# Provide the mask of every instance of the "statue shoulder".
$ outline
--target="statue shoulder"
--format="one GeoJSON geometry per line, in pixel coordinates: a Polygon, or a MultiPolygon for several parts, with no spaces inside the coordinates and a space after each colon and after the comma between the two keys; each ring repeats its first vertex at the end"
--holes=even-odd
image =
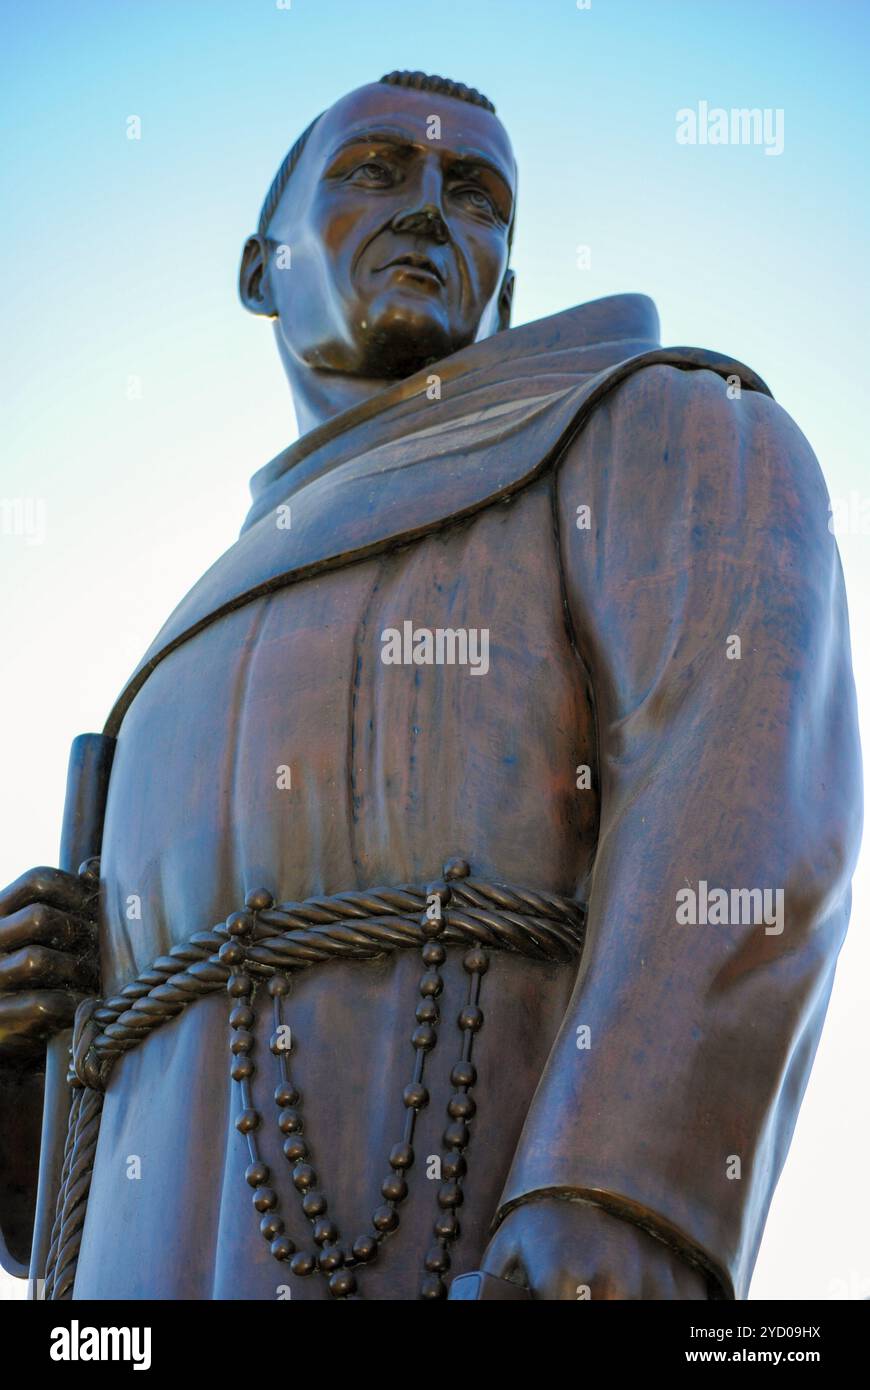
{"type": "Polygon", "coordinates": [[[830,507],[819,463],[807,439],[787,411],[774,400],[764,381],[745,364],[724,355],[693,347],[655,350],[620,365],[608,374],[607,386],[560,457],[561,489],[572,479],[575,486],[582,479],[600,493],[603,488],[616,506],[655,490],[686,500],[689,492],[702,509],[705,490],[717,497],[723,489],[755,497],[765,490],[778,493],[784,510],[808,510],[826,524],[830,507]]]}

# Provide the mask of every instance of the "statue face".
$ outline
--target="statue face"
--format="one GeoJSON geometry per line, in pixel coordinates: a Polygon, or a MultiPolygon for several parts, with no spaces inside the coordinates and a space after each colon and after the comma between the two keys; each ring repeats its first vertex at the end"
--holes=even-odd
{"type": "Polygon", "coordinates": [[[372,83],[348,95],[327,111],[314,128],[269,228],[268,302],[274,314],[282,355],[313,368],[377,378],[405,377],[425,365],[507,325],[513,276],[508,271],[508,235],[516,188],[515,162],[505,129],[490,112],[454,98],[372,83]],[[275,252],[281,245],[290,246],[290,266],[281,270],[275,252]]]}

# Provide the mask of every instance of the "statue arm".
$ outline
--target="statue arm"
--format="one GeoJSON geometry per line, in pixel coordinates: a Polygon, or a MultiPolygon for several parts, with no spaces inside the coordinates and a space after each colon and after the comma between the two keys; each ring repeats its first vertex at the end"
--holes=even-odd
{"type": "Polygon", "coordinates": [[[746,390],[735,400],[715,373],[654,366],[627,380],[595,414],[561,460],[556,480],[557,524],[573,637],[595,693],[599,736],[600,836],[591,880],[587,945],[575,991],[531,1108],[500,1205],[498,1223],[529,1204],[589,1203],[643,1230],[715,1276],[725,1296],[745,1296],[772,1194],[784,1161],[816,1049],[848,917],[850,879],[860,837],[860,759],[844,590],[822,475],[807,442],[784,412],[766,396],[746,390]],[[678,893],[713,888],[771,890],[769,927],[737,906],[726,923],[679,924],[678,893]],[[576,526],[583,506],[590,507],[588,530],[576,526]]]}

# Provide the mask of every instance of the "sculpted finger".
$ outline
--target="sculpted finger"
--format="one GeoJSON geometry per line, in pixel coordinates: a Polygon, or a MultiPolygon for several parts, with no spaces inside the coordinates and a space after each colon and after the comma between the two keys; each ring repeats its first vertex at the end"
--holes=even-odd
{"type": "Polygon", "coordinates": [[[30,945],[46,945],[60,950],[72,948],[76,944],[84,945],[93,941],[95,934],[94,924],[82,918],[76,917],[40,902],[24,907],[4,918],[0,916],[0,953],[7,953],[19,947],[30,945]]]}
{"type": "Polygon", "coordinates": [[[487,1246],[480,1266],[483,1271],[497,1278],[506,1278],[516,1275],[521,1263],[519,1243],[514,1237],[509,1218],[494,1235],[487,1246]]]}
{"type": "Polygon", "coordinates": [[[93,882],[58,869],[42,866],[27,871],[10,885],[0,891],[0,917],[5,917],[31,904],[42,902],[61,911],[90,915],[95,898],[95,886],[93,882]]]}
{"type": "Polygon", "coordinates": [[[593,1301],[635,1301],[658,1296],[647,1290],[653,1286],[646,1284],[649,1272],[645,1261],[635,1242],[640,1233],[626,1227],[626,1243],[621,1250],[596,1251],[596,1266],[590,1284],[593,1301]]]}
{"type": "Polygon", "coordinates": [[[84,963],[77,957],[38,944],[21,948],[6,956],[0,957],[0,992],[13,990],[50,989],[62,986],[87,990],[91,982],[92,967],[84,963]]]}
{"type": "Polygon", "coordinates": [[[64,990],[25,991],[0,997],[0,1048],[6,1060],[20,1052],[22,1056],[29,1055],[34,1049],[56,1033],[72,1025],[76,1008],[83,996],[64,990]]]}
{"type": "Polygon", "coordinates": [[[644,1272],[642,1298],[646,1300],[667,1301],[702,1300],[707,1297],[705,1276],[688,1263],[676,1252],[670,1251],[658,1259],[649,1263],[644,1272]]]}

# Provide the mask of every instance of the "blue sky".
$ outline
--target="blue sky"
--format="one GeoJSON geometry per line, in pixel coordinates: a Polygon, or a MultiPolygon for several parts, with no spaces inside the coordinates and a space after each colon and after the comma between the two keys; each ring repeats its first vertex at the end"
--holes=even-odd
{"type": "MultiPolygon", "coordinates": [[[[866,437],[868,7],[855,0],[734,0],[726,6],[675,0],[594,0],[587,11],[571,0],[444,0],[416,7],[393,0],[293,0],[288,10],[269,0],[82,0],[66,5],[14,7],[6,2],[2,38],[8,72],[2,89],[4,154],[0,171],[6,336],[4,443],[0,497],[37,499],[45,506],[45,543],[0,535],[6,648],[13,653],[0,722],[7,794],[16,797],[15,822],[0,847],[0,879],[7,881],[33,862],[55,859],[68,742],[77,732],[100,727],[117,691],[171,608],[203,569],[234,539],[246,509],[249,475],[294,438],[294,418],[268,326],[243,314],[234,289],[240,249],[280,159],[312,116],[344,92],[395,67],[424,68],[477,86],[492,98],[514,141],[520,169],[515,322],[524,322],[600,295],[637,289],[657,300],[665,340],[731,352],[759,372],[809,437],[837,499],[854,497],[852,529],[842,536],[862,707],[868,708],[870,544],[855,516],[870,505],[866,437]],[[784,152],[769,157],[760,146],[680,146],[675,139],[676,112],[699,103],[784,111],[784,152]],[[128,116],[141,117],[142,140],[126,139],[128,116]],[[591,268],[577,267],[579,245],[590,247],[591,268]]],[[[870,1143],[861,1119],[841,1113],[841,1075],[855,1066],[867,1004],[870,880],[862,867],[850,944],[795,1146],[772,1216],[753,1292],[824,1297],[833,1280],[867,1277],[870,1240],[850,1209],[848,1190],[863,1183],[870,1143]],[[830,1206],[811,1236],[811,1273],[797,1215],[823,1186],[830,1206]]]]}

